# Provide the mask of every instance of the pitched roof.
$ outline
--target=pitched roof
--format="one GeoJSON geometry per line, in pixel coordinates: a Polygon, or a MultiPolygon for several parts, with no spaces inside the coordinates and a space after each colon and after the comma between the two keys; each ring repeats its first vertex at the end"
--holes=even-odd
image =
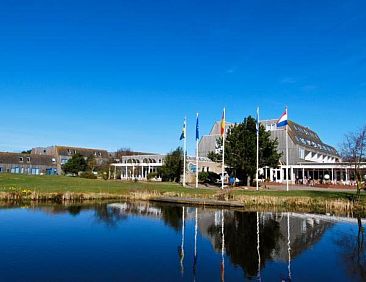
{"type": "Polygon", "coordinates": [[[320,151],[327,154],[332,154],[338,156],[339,156],[337,150],[333,147],[324,143],[320,138],[317,133],[316,133],[312,130],[308,128],[289,120],[288,122],[289,128],[289,135],[293,141],[295,143],[304,147],[314,149],[318,151],[320,151]]]}
{"type": "Polygon", "coordinates": [[[102,149],[80,148],[80,147],[60,146],[55,146],[56,150],[59,155],[73,155],[77,153],[81,154],[81,155],[86,157],[92,155],[97,156],[95,157],[107,158],[110,156],[109,155],[107,151],[102,149]]]}
{"type": "Polygon", "coordinates": [[[19,164],[19,165],[23,164],[40,165],[51,166],[55,165],[55,162],[53,161],[54,157],[49,155],[36,155],[17,153],[0,152],[0,164],[19,164]],[[27,158],[30,158],[28,163],[27,158]]]}

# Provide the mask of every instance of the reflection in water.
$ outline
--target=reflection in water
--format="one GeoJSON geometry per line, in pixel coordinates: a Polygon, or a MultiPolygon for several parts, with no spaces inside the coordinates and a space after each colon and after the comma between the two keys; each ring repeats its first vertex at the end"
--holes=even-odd
{"type": "Polygon", "coordinates": [[[360,218],[358,218],[357,223],[357,235],[349,234],[342,234],[342,236],[336,240],[336,244],[341,248],[342,256],[342,261],[350,277],[355,280],[362,281],[366,281],[366,244],[364,238],[365,229],[360,218]]]}
{"type": "Polygon", "coordinates": [[[197,267],[197,243],[198,225],[198,208],[195,208],[195,219],[194,236],[194,250],[193,267],[193,280],[196,281],[197,267]]]}
{"type": "Polygon", "coordinates": [[[221,280],[222,282],[225,281],[225,262],[224,258],[225,248],[225,241],[224,224],[224,212],[222,209],[221,214],[221,236],[222,236],[221,240],[222,244],[221,249],[221,280]]]}
{"type": "Polygon", "coordinates": [[[185,231],[185,208],[183,205],[182,210],[182,229],[181,240],[181,244],[179,248],[178,247],[178,252],[180,260],[180,271],[183,277],[184,271],[184,249],[185,231]]]}
{"type": "Polygon", "coordinates": [[[287,216],[288,214],[288,253],[289,259],[288,266],[289,278],[290,282],[292,280],[291,269],[291,243],[290,238],[291,234],[290,229],[290,215],[288,212],[287,216]]]}
{"type": "Polygon", "coordinates": [[[258,262],[258,266],[257,277],[258,281],[261,281],[261,264],[260,247],[260,232],[259,228],[260,224],[259,219],[259,212],[256,213],[257,217],[257,248],[258,262]]]}
{"type": "MultiPolygon", "coordinates": [[[[57,206],[38,208],[52,214],[62,214],[69,213],[74,217],[86,210],[92,211],[97,222],[115,227],[127,220],[130,215],[149,217],[162,220],[168,228],[177,231],[177,237],[174,237],[174,248],[179,244],[178,250],[179,262],[179,272],[176,265],[176,250],[174,250],[175,262],[175,270],[180,278],[186,280],[191,276],[193,281],[199,280],[202,269],[208,264],[207,260],[201,258],[207,255],[207,250],[201,244],[209,241],[220,258],[220,281],[229,280],[233,266],[239,266],[247,279],[262,281],[262,277],[266,276],[266,267],[269,263],[283,266],[272,280],[283,281],[292,281],[294,276],[299,281],[298,266],[295,273],[291,273],[304,251],[314,247],[320,241],[325,233],[339,221],[323,216],[298,214],[294,213],[246,212],[195,208],[193,209],[181,206],[147,202],[126,202],[128,203],[105,204],[86,206],[77,205],[65,207],[57,206]],[[192,273],[185,272],[184,265],[185,261],[192,266],[192,273]],[[193,252],[193,260],[190,254],[185,258],[185,251],[189,253],[193,252]],[[198,242],[199,233],[205,239],[198,242]],[[198,248],[200,252],[200,265],[198,263],[198,248]],[[186,236],[186,232],[195,236],[186,236]],[[287,264],[287,270],[283,267],[287,264]]],[[[366,281],[366,244],[364,238],[364,229],[360,218],[357,223],[357,233],[346,232],[336,238],[335,243],[342,252],[342,265],[347,271],[352,280],[366,281]]]]}

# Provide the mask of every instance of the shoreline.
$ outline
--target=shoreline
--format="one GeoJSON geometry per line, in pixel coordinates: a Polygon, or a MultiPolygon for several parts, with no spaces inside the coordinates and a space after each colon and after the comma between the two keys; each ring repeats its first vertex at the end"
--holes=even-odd
{"type": "Polygon", "coordinates": [[[288,192],[275,189],[269,189],[261,188],[259,192],[252,189],[234,188],[223,189],[202,187],[198,189],[186,187],[173,183],[133,182],[93,180],[74,177],[56,176],[29,176],[6,174],[0,174],[0,202],[26,202],[81,203],[87,201],[106,201],[145,200],[204,206],[249,209],[258,209],[295,211],[349,214],[353,213],[366,214],[366,193],[361,193],[360,201],[356,201],[356,191],[299,190],[293,190],[288,192]]]}
{"type": "Polygon", "coordinates": [[[107,201],[147,201],[189,205],[218,208],[231,208],[249,210],[262,210],[264,211],[275,210],[299,212],[310,212],[340,214],[355,214],[366,215],[366,207],[360,203],[357,203],[351,200],[337,199],[326,199],[317,197],[287,196],[251,195],[233,194],[238,191],[225,191],[225,193],[215,194],[208,196],[194,194],[192,195],[186,195],[174,193],[160,193],[156,191],[129,191],[131,192],[120,194],[98,193],[76,193],[72,192],[60,193],[35,193],[24,195],[17,193],[10,193],[0,192],[0,203],[22,202],[43,203],[68,204],[81,204],[92,201],[96,202],[107,201]]]}

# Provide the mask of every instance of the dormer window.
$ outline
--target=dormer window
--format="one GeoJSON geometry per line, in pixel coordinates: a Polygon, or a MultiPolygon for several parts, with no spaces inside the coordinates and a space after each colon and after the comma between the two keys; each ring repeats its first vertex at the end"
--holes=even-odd
{"type": "Polygon", "coordinates": [[[30,157],[27,157],[27,162],[29,163],[31,161],[30,157]]]}
{"type": "Polygon", "coordinates": [[[19,161],[22,162],[23,162],[23,157],[19,157],[19,161]]]}

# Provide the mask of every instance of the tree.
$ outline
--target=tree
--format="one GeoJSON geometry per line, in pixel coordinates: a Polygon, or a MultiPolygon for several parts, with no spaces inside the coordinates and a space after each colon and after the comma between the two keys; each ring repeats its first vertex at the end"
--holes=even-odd
{"type": "Polygon", "coordinates": [[[32,150],[31,149],[29,150],[25,150],[20,153],[22,154],[31,154],[32,150]]]}
{"type": "Polygon", "coordinates": [[[207,156],[211,161],[216,162],[220,162],[222,159],[222,153],[217,153],[212,151],[210,152],[209,152],[207,156]]]}
{"type": "Polygon", "coordinates": [[[117,150],[116,153],[116,158],[118,159],[122,159],[123,156],[130,156],[134,154],[134,152],[132,152],[130,148],[121,148],[117,150]]]}
{"type": "Polygon", "coordinates": [[[346,134],[345,139],[341,147],[341,154],[344,161],[350,162],[353,168],[353,171],[356,183],[357,195],[358,199],[360,196],[360,191],[363,185],[363,178],[361,166],[362,162],[364,162],[366,157],[366,126],[356,132],[346,134]]]}
{"type": "MultiPolygon", "coordinates": [[[[244,181],[253,180],[256,173],[256,120],[250,116],[246,118],[242,123],[232,126],[229,130],[225,140],[225,164],[232,168],[235,173],[236,177],[244,181]]],[[[277,150],[278,143],[277,139],[274,140],[270,138],[270,133],[265,130],[264,126],[259,126],[259,166],[262,167],[266,166],[277,167],[281,155],[277,150]]]]}
{"type": "Polygon", "coordinates": [[[159,170],[161,177],[163,181],[170,181],[179,182],[180,178],[183,173],[183,151],[181,147],[178,147],[177,149],[166,155],[164,162],[164,164],[159,170]]]}
{"type": "Polygon", "coordinates": [[[90,171],[93,172],[94,172],[95,169],[97,165],[96,159],[95,159],[94,155],[89,155],[87,158],[86,163],[87,161],[87,165],[90,171]]]}
{"type": "Polygon", "coordinates": [[[62,168],[65,173],[78,174],[78,172],[87,170],[87,163],[85,159],[80,153],[73,155],[71,159],[69,159],[67,163],[62,166],[62,168]]]}

